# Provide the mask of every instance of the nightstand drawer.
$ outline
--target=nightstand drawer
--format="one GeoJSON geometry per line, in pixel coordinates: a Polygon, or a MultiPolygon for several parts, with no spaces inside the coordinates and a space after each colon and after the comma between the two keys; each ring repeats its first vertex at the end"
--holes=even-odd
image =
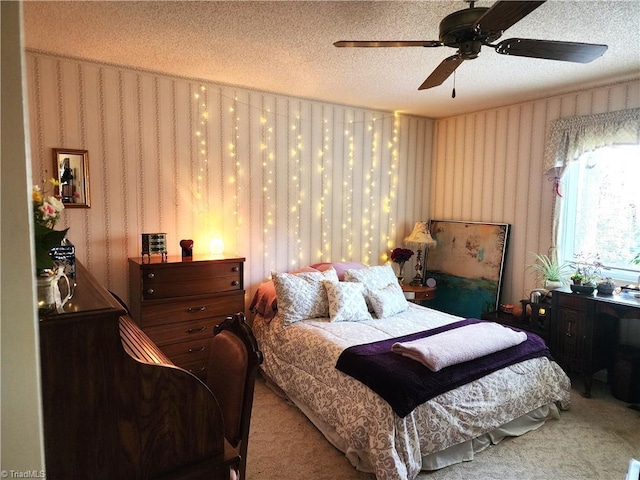
{"type": "Polygon", "coordinates": [[[150,326],[176,323],[202,319],[206,319],[212,317],[225,317],[244,310],[244,291],[232,294],[201,299],[182,299],[169,302],[159,302],[151,304],[151,302],[145,302],[142,306],[142,318],[140,324],[145,329],[150,326]]]}

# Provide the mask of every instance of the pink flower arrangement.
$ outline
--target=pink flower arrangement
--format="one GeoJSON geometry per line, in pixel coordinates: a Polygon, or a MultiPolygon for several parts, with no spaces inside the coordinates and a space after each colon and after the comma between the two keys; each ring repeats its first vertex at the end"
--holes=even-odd
{"type": "MultiPolygon", "coordinates": [[[[36,268],[40,271],[54,267],[53,259],[48,255],[52,247],[60,245],[66,234],[68,229],[60,231],[54,228],[60,217],[61,213],[64,209],[64,205],[59,199],[54,196],[45,197],[44,191],[39,185],[35,185],[32,191],[32,195],[34,222],[35,249],[36,257],[36,268]]],[[[52,178],[48,181],[54,186],[59,182],[52,178]]]]}

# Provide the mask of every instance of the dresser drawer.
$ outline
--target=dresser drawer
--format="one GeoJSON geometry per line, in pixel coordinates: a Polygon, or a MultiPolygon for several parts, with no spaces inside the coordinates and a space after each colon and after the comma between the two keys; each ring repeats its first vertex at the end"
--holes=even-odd
{"type": "Polygon", "coordinates": [[[589,299],[581,296],[577,294],[558,294],[558,307],[566,307],[583,310],[587,310],[589,303],[589,299]]]}
{"type": "Polygon", "coordinates": [[[221,316],[183,322],[173,323],[145,328],[145,332],[155,344],[161,347],[165,345],[177,342],[210,338],[213,336],[213,330],[215,326],[223,321],[227,316],[221,316]]]}
{"type": "Polygon", "coordinates": [[[142,269],[142,295],[145,300],[179,297],[193,295],[208,294],[212,292],[223,292],[243,289],[242,274],[242,263],[229,262],[227,263],[210,263],[178,265],[171,268],[161,265],[150,265],[142,269]]]}
{"type": "Polygon", "coordinates": [[[211,338],[204,338],[185,342],[181,342],[162,346],[162,351],[177,365],[188,364],[196,362],[208,362],[209,356],[211,338]]]}
{"type": "Polygon", "coordinates": [[[143,287],[143,296],[144,300],[149,300],[181,297],[185,296],[209,294],[213,292],[218,292],[238,290],[242,290],[242,286],[238,274],[234,276],[219,277],[203,280],[198,280],[167,282],[160,282],[152,280],[145,280],[143,287]]]}
{"type": "Polygon", "coordinates": [[[187,262],[182,264],[173,264],[165,263],[144,265],[142,269],[142,278],[145,285],[148,281],[173,283],[206,281],[218,278],[234,277],[240,280],[240,273],[242,270],[242,262],[225,262],[217,263],[199,262],[189,263],[187,262]]]}
{"type": "Polygon", "coordinates": [[[168,302],[160,302],[156,303],[144,302],[142,306],[140,324],[147,332],[146,328],[151,326],[158,325],[172,324],[196,320],[207,319],[213,317],[225,317],[244,310],[244,291],[215,297],[209,297],[202,299],[181,299],[168,302]]]}
{"type": "Polygon", "coordinates": [[[200,378],[204,382],[206,382],[207,371],[208,367],[208,359],[207,361],[185,362],[176,365],[186,370],[200,378]]]}

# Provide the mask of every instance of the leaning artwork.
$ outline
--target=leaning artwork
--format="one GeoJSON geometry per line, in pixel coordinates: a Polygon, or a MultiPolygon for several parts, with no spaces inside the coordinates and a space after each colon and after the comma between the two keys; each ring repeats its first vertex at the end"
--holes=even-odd
{"type": "Polygon", "coordinates": [[[427,268],[427,276],[436,279],[437,291],[436,298],[429,303],[430,307],[467,318],[480,318],[481,313],[496,310],[499,302],[505,256],[510,224],[431,220],[430,225],[430,232],[438,244],[429,248],[427,268]]]}

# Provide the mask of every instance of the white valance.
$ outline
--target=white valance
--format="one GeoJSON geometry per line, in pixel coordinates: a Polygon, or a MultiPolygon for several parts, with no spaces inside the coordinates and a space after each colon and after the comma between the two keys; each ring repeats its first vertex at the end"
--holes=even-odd
{"type": "Polygon", "coordinates": [[[607,146],[619,145],[640,144],[640,108],[583,116],[563,118],[554,121],[551,128],[550,138],[545,150],[545,172],[556,177],[560,177],[568,163],[578,159],[583,153],[607,146]]]}

